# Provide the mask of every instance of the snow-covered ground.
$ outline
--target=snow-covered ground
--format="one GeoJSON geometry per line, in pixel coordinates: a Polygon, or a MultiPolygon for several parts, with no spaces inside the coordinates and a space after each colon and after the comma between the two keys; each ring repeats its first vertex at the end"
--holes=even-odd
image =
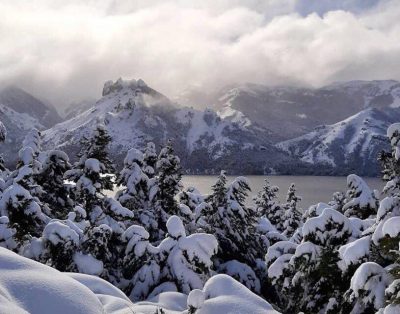
{"type": "Polygon", "coordinates": [[[20,256],[4,248],[0,248],[0,313],[5,314],[81,314],[98,314],[102,313],[113,314],[135,313],[152,314],[156,313],[157,309],[162,309],[168,314],[187,313],[188,305],[195,306],[199,309],[196,313],[201,314],[228,313],[278,314],[269,304],[242,285],[227,275],[218,275],[211,278],[202,290],[193,290],[189,296],[176,292],[164,292],[147,301],[134,304],[118,289],[109,283],[97,277],[83,274],[71,273],[63,273],[47,266],[20,256]]]}

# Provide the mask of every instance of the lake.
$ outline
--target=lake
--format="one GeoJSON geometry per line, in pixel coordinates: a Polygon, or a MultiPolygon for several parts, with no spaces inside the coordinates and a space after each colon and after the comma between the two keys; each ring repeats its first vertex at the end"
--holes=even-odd
{"type": "MultiPolygon", "coordinates": [[[[320,202],[326,202],[330,201],[333,193],[337,191],[345,192],[347,190],[346,183],[346,177],[307,176],[268,176],[268,179],[272,185],[277,185],[280,189],[279,198],[281,202],[285,202],[287,190],[291,183],[295,183],[297,188],[298,194],[302,199],[300,206],[305,209],[311,205],[320,202]]],[[[195,175],[197,176],[183,176],[183,183],[185,187],[194,186],[203,194],[209,194],[211,191],[211,187],[215,182],[218,176],[195,175]]],[[[252,191],[247,200],[250,205],[253,198],[262,187],[264,183],[265,176],[246,176],[249,180],[252,191]]],[[[363,178],[372,189],[382,190],[384,183],[381,179],[377,178],[363,178]]],[[[232,176],[228,176],[229,183],[236,177],[232,176]]]]}

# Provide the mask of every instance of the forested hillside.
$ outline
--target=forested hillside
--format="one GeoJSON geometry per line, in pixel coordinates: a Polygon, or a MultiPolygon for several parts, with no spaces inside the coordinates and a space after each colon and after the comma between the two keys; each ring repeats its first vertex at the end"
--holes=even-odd
{"type": "MultiPolygon", "coordinates": [[[[346,194],[334,193],[332,199],[303,210],[298,205],[300,198],[293,183],[288,189],[286,203],[277,202],[278,187],[271,186],[267,180],[251,207],[245,202],[250,188],[246,177],[238,177],[229,184],[223,170],[214,184],[210,195],[201,195],[194,186],[183,189],[181,181],[183,169],[170,141],[160,148],[149,142],[144,150],[130,149],[126,154],[122,170],[118,172],[106,149],[112,139],[104,125],[99,123],[94,129],[90,137],[85,138],[77,162],[71,165],[69,156],[61,150],[41,150],[41,132],[33,128],[23,141],[16,168],[10,170],[2,166],[0,209],[0,245],[12,251],[65,272],[74,272],[98,276],[108,281],[120,289],[134,302],[148,299],[165,292],[179,292],[187,295],[196,289],[203,289],[205,283],[218,274],[227,274],[270,303],[281,313],[374,313],[379,310],[389,314],[400,310],[397,293],[400,288],[398,277],[400,218],[400,123],[389,126],[387,133],[392,149],[377,156],[382,164],[383,179],[387,182],[381,197],[379,191],[372,191],[358,175],[351,175],[347,177],[348,190],[346,194]],[[103,192],[120,187],[114,197],[109,197],[103,192]]],[[[1,139],[5,139],[6,133],[3,125],[1,139]]],[[[202,302],[195,305],[201,310],[202,302]]],[[[197,310],[189,307],[190,314],[197,310]]]]}

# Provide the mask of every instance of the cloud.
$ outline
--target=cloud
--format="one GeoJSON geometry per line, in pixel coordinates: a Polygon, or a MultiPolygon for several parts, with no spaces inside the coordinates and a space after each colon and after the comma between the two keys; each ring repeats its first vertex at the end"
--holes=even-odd
{"type": "Polygon", "coordinates": [[[267,84],[295,84],[319,86],[337,80],[366,79],[400,79],[399,65],[400,41],[400,7],[393,1],[364,1],[364,5],[350,6],[350,0],[338,1],[343,5],[330,8],[331,1],[309,2],[310,6],[306,6],[304,1],[285,0],[253,1],[192,1],[190,6],[187,1],[59,1],[12,1],[0,0],[0,85],[14,83],[50,100],[57,105],[63,105],[82,98],[99,96],[104,81],[120,77],[131,78],[142,78],[153,87],[173,96],[188,85],[200,85],[206,88],[213,88],[237,82],[249,81],[267,84]]]}

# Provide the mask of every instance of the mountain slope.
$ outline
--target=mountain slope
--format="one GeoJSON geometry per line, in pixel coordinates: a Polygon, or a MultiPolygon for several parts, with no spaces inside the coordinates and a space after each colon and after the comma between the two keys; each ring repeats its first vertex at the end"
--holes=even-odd
{"type": "Polygon", "coordinates": [[[362,111],[338,123],[331,125],[317,127],[314,131],[300,137],[282,142],[276,146],[290,153],[292,157],[297,158],[305,162],[309,162],[321,167],[328,165],[335,170],[331,173],[337,175],[346,174],[354,172],[358,174],[365,175],[374,176],[379,174],[379,165],[377,161],[378,153],[383,149],[387,150],[390,148],[388,140],[386,136],[386,131],[389,125],[400,120],[400,109],[386,108],[382,109],[370,108],[362,111]]]}
{"type": "MultiPolygon", "coordinates": [[[[143,148],[148,141],[153,141],[159,147],[172,138],[177,153],[181,158],[184,168],[193,173],[216,172],[223,168],[232,173],[259,173],[268,172],[272,168],[278,171],[285,169],[284,163],[297,163],[291,158],[271,144],[268,138],[270,134],[268,130],[252,125],[248,126],[221,118],[217,113],[211,110],[199,110],[179,107],[163,95],[148,86],[141,80],[122,81],[121,79],[115,82],[106,82],[103,91],[103,97],[97,101],[93,107],[73,118],[59,124],[44,132],[44,147],[60,147],[71,154],[78,153],[80,140],[84,137],[90,137],[93,130],[97,123],[104,122],[113,140],[110,146],[110,153],[119,164],[125,156],[127,150],[133,147],[143,148]]],[[[302,164],[300,168],[308,166],[302,164]]]]}
{"type": "Polygon", "coordinates": [[[52,107],[47,105],[41,101],[30,94],[19,88],[14,86],[3,89],[0,93],[0,104],[9,108],[13,110],[18,113],[27,114],[36,120],[45,127],[50,127],[61,121],[61,119],[56,110],[52,107]]]}
{"type": "Polygon", "coordinates": [[[62,116],[64,120],[68,120],[80,114],[94,106],[94,105],[96,101],[95,99],[87,99],[82,101],[71,103],[68,107],[63,110],[62,116]]]}
{"type": "Polygon", "coordinates": [[[7,164],[9,165],[15,162],[18,150],[21,148],[22,142],[25,136],[32,128],[36,128],[42,130],[52,126],[61,120],[55,109],[46,105],[36,98],[23,90],[16,87],[8,87],[0,92],[0,120],[5,126],[7,130],[7,137],[5,143],[1,144],[1,151],[7,164]]]}
{"type": "MultiPolygon", "coordinates": [[[[247,123],[257,124],[272,131],[276,137],[272,137],[271,141],[280,141],[303,135],[319,125],[335,123],[368,108],[400,107],[400,82],[388,80],[386,81],[353,81],[333,84],[322,88],[272,87],[256,84],[242,84],[226,87],[216,92],[204,91],[204,102],[220,111],[225,117],[234,121],[239,117],[247,119],[247,123]]],[[[201,104],[201,98],[199,88],[193,90],[192,95],[188,90],[177,98],[182,99],[191,103],[201,104]]]]}

